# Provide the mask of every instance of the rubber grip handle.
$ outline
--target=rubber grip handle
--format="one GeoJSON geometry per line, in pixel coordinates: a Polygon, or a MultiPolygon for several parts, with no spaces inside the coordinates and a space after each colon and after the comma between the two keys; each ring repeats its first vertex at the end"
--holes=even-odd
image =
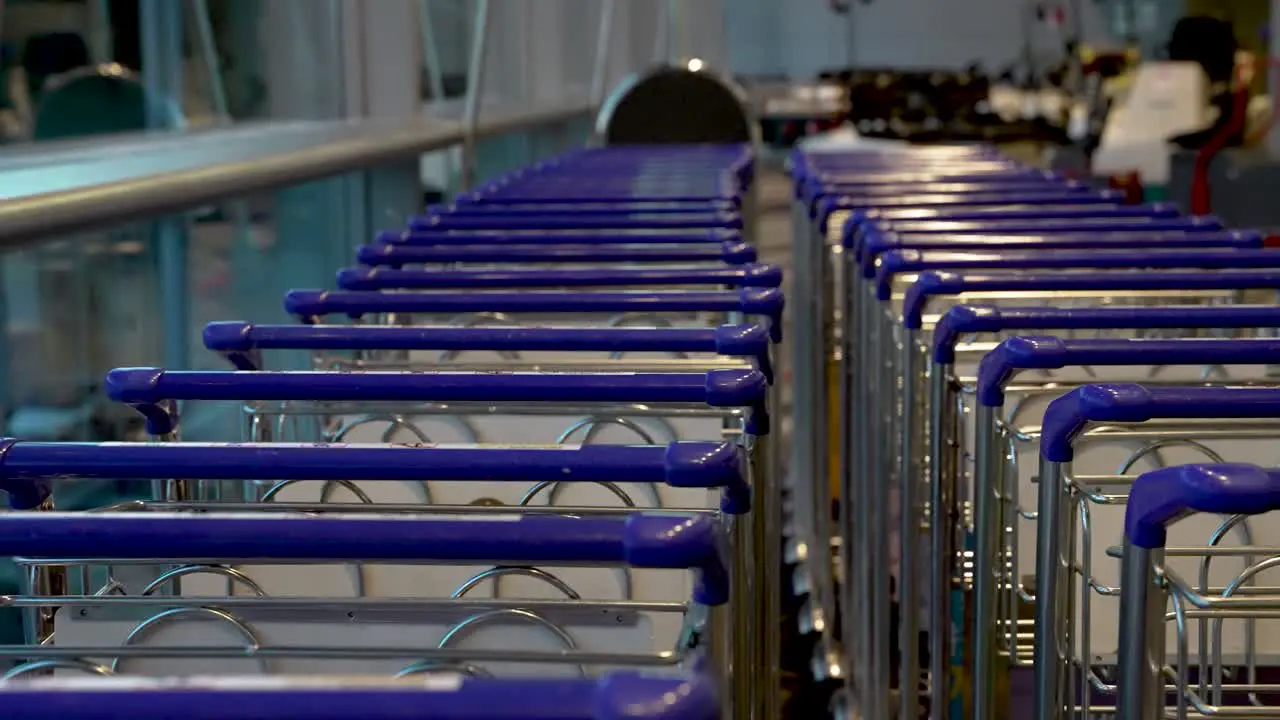
{"type": "Polygon", "coordinates": [[[752,409],[763,433],[767,419],[762,412],[768,385],[763,373],[755,370],[723,369],[700,373],[576,373],[520,374],[449,372],[365,372],[357,373],[302,371],[171,371],[154,368],[121,368],[108,372],[105,383],[106,394],[114,401],[130,404],[146,418],[152,435],[172,433],[174,421],[172,400],[363,402],[597,403],[695,403],[715,407],[752,409]]]}
{"type": "Polygon", "coordinates": [[[1179,271],[1125,272],[1109,271],[1070,273],[1044,273],[962,274],[949,272],[927,271],[920,274],[917,280],[907,291],[903,305],[903,317],[906,328],[920,329],[925,308],[931,298],[957,295],[969,292],[990,292],[1113,291],[1208,290],[1280,289],[1280,270],[1218,270],[1209,272],[1179,271]]]}
{"type": "Polygon", "coordinates": [[[343,290],[436,289],[473,289],[656,286],[694,286],[699,285],[776,288],[782,284],[782,269],[776,265],[752,264],[738,267],[707,268],[698,266],[676,269],[594,269],[572,270],[436,271],[357,267],[339,270],[336,283],[343,290]]]}
{"type": "Polygon", "coordinates": [[[1175,306],[1063,308],[1047,306],[1039,307],[1003,307],[979,305],[958,305],[948,309],[933,329],[933,358],[937,364],[952,364],[955,360],[955,349],[962,336],[983,333],[998,333],[1016,330],[1174,329],[1207,329],[1280,328],[1280,306],[1175,306]]]}
{"type": "Polygon", "coordinates": [[[562,314],[636,313],[651,314],[674,313],[741,313],[749,317],[768,318],[774,342],[780,342],[785,301],[781,290],[748,288],[740,291],[622,292],[512,292],[458,293],[402,292],[392,293],[318,290],[292,290],[286,294],[284,306],[289,313],[308,323],[332,314],[356,318],[371,314],[401,313],[442,314],[451,315],[482,312],[562,314]]]}
{"type": "Polygon", "coordinates": [[[953,218],[943,219],[880,221],[859,226],[846,224],[845,232],[869,232],[876,229],[906,234],[944,234],[973,233],[994,235],[1009,234],[1079,234],[1083,232],[1102,233],[1132,231],[1158,232],[1177,231],[1219,231],[1224,229],[1222,221],[1212,216],[1177,217],[1108,216],[1041,219],[1007,219],[987,218],[979,220],[961,221],[953,218]]]}
{"type": "Polygon", "coordinates": [[[895,250],[882,254],[876,274],[876,296],[883,301],[890,299],[895,278],[899,275],[934,270],[948,270],[958,272],[979,270],[1116,269],[1251,269],[1280,268],[1280,252],[1262,249],[1254,250],[1204,248],[1200,249],[1154,249],[1138,250],[1120,249],[1080,251],[1045,250],[1032,252],[966,253],[939,251],[895,250]]]}
{"type": "Polygon", "coordinates": [[[767,327],[762,325],[727,325],[714,328],[609,328],[579,327],[559,328],[355,326],[343,325],[258,325],[242,322],[215,322],[206,326],[203,335],[205,348],[223,354],[239,370],[263,370],[255,356],[262,350],[393,350],[506,351],[712,353],[728,357],[750,358],[771,382],[770,339],[767,327]]]}
{"type": "Polygon", "coordinates": [[[712,677],[701,673],[656,677],[630,672],[615,672],[592,678],[508,678],[462,677],[454,684],[430,681],[367,685],[332,678],[322,683],[255,678],[240,683],[233,678],[218,678],[213,683],[196,678],[146,680],[137,678],[75,679],[74,683],[50,679],[0,687],[0,702],[10,717],[28,720],[102,720],[106,718],[213,720],[396,720],[422,717],[423,708],[430,708],[430,717],[440,720],[528,720],[535,717],[562,720],[716,720],[722,715],[718,692],[712,677]]]}
{"type": "Polygon", "coordinates": [[[1223,515],[1256,515],[1280,509],[1280,471],[1246,464],[1198,464],[1163,468],[1143,474],[1133,483],[1127,502],[1125,517],[1125,531],[1127,539],[1136,546],[1152,549],[1164,547],[1167,539],[1167,525],[1191,513],[1211,513],[1223,515]]]}
{"type": "Polygon", "coordinates": [[[1179,208],[1171,204],[1130,205],[1065,203],[1051,204],[1007,204],[971,207],[899,208],[880,210],[852,211],[845,227],[856,227],[867,224],[877,223],[891,228],[896,221],[913,220],[928,220],[944,222],[1026,220],[1141,218],[1173,218],[1180,214],[1179,208]]]}
{"type": "Polygon", "coordinates": [[[1042,422],[1041,453],[1045,459],[1055,462],[1070,462],[1073,457],[1072,443],[1088,423],[1139,423],[1157,419],[1280,419],[1280,389],[1180,386],[1164,387],[1125,383],[1087,385],[1076,389],[1049,403],[1042,422]]]}
{"type": "Polygon", "coordinates": [[[487,202],[484,196],[473,193],[461,196],[452,204],[440,204],[429,206],[424,216],[477,216],[518,218],[523,217],[544,217],[554,214],[594,217],[598,216],[621,217],[638,214],[709,215],[732,215],[736,211],[731,205],[719,202],[675,202],[660,200],[633,200],[611,203],[587,200],[574,203],[560,202],[552,204],[536,203],[487,202]]]}
{"type": "Polygon", "coordinates": [[[389,517],[330,514],[300,516],[292,514],[44,513],[0,514],[0,554],[32,558],[80,558],[86,560],[132,560],[162,557],[176,559],[218,558],[230,562],[330,561],[621,565],[636,568],[687,569],[695,572],[695,599],[705,605],[720,605],[729,599],[724,528],[714,516],[638,513],[617,517],[588,516],[514,515],[483,519],[457,519],[451,516],[402,515],[389,517]]]}
{"type": "Polygon", "coordinates": [[[474,263],[522,264],[591,263],[642,263],[665,262],[671,263],[720,262],[732,265],[754,263],[757,259],[756,250],[744,242],[726,241],[719,244],[656,246],[599,244],[557,245],[513,245],[501,244],[428,246],[397,244],[371,244],[357,249],[357,261],[363,265],[396,267],[418,264],[474,263]]]}
{"type": "Polygon", "coordinates": [[[997,408],[1004,404],[1004,388],[1017,372],[1030,369],[1060,369],[1072,366],[1223,365],[1255,365],[1273,363],[1280,355],[1280,340],[1270,339],[1126,339],[1066,339],[1050,336],[1038,337],[1014,337],[1005,340],[984,356],[979,365],[976,393],[979,404],[997,408]]]}
{"type": "Polygon", "coordinates": [[[875,263],[881,254],[894,249],[929,251],[939,250],[956,252],[971,251],[1010,252],[1051,249],[1056,250],[1227,247],[1258,249],[1263,247],[1263,234],[1258,231],[1177,231],[1157,232],[1135,231],[1041,235],[929,234],[896,233],[873,230],[862,234],[850,233],[845,235],[855,260],[862,268],[865,277],[874,277],[875,263]]]}
{"type": "Polygon", "coordinates": [[[496,230],[605,230],[623,228],[654,229],[724,228],[740,230],[744,225],[740,214],[729,212],[601,214],[571,214],[552,211],[541,215],[428,215],[412,219],[408,226],[413,230],[439,231],[496,230]]]}
{"type": "Polygon", "coordinates": [[[1042,186],[1016,190],[1011,187],[988,187],[979,192],[961,193],[930,192],[928,185],[923,185],[914,190],[895,196],[870,196],[855,194],[838,194],[828,195],[819,201],[819,217],[838,211],[852,211],[856,217],[859,213],[870,213],[869,217],[880,211],[899,208],[920,209],[947,209],[977,206],[1050,204],[1055,205],[1116,204],[1124,198],[1121,193],[1109,190],[1097,190],[1085,192],[1075,188],[1046,184],[1042,186]]]}
{"type": "Polygon", "coordinates": [[[462,232],[405,230],[401,231],[382,231],[375,236],[375,244],[422,246],[494,244],[542,245],[583,244],[587,245],[632,244],[717,244],[743,241],[739,230],[713,229],[574,231],[523,231],[477,230],[462,232]]]}

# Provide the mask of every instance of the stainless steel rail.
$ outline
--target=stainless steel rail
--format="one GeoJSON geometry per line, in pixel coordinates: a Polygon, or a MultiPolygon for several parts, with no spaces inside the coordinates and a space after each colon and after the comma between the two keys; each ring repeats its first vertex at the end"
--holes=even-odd
{"type": "MultiPolygon", "coordinates": [[[[11,249],[59,234],[93,230],[243,196],[260,191],[371,168],[432,151],[461,145],[466,138],[464,123],[447,118],[451,109],[442,107],[441,117],[396,121],[351,121],[266,123],[255,127],[157,135],[140,134],[121,137],[96,157],[83,160],[94,171],[78,171],[50,161],[48,154],[23,164],[20,155],[9,162],[0,159],[0,250],[11,249]]],[[[519,109],[485,108],[482,120],[474,127],[477,139],[588,117],[593,109],[587,98],[559,101],[554,106],[524,107],[519,109]]],[[[68,144],[63,154],[88,151],[82,144],[68,144]]]]}

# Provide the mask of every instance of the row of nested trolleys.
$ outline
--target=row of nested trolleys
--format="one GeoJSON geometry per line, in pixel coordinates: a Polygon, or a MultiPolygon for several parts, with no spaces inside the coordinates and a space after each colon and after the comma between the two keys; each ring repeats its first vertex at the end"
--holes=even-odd
{"type": "Polygon", "coordinates": [[[797,454],[793,474],[823,481],[795,484],[798,522],[788,552],[805,560],[799,586],[809,593],[808,626],[817,628],[824,667],[842,679],[841,709],[858,718],[1040,718],[1279,717],[1280,590],[1271,571],[1280,563],[1280,532],[1267,513],[1280,507],[1279,391],[1273,370],[1280,362],[1279,256],[1258,232],[1228,230],[1214,217],[1190,217],[1167,204],[1125,204],[1114,193],[1014,163],[986,146],[796,152],[790,160],[795,187],[796,278],[793,294],[797,454]]]}
{"type": "Polygon", "coordinates": [[[0,555],[16,557],[24,583],[4,604],[21,611],[25,644],[0,647],[9,669],[0,688],[6,718],[306,718],[310,720],[418,718],[606,719],[644,717],[699,719],[777,717],[783,455],[776,444],[777,345],[783,331],[780,269],[756,263],[752,149],[744,146],[623,146],[575,151],[507,175],[359,248],[357,266],[338,270],[336,289],[291,291],[283,302],[298,324],[213,323],[204,330],[205,345],[230,363],[225,371],[122,367],[107,374],[106,393],[142,415],[151,443],[47,443],[5,439],[0,447],[0,481],[12,508],[0,516],[0,555]],[[182,407],[217,400],[242,407],[243,443],[183,442],[182,407]],[[59,491],[79,483],[149,480],[150,493],[86,512],[59,512],[59,491]],[[272,370],[299,351],[311,360],[307,371],[272,370]]]}

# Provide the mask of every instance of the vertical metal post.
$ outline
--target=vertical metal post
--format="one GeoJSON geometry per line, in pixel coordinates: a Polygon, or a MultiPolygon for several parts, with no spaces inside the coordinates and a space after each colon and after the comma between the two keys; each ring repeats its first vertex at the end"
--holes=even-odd
{"type": "Polygon", "coordinates": [[[590,102],[594,111],[599,109],[604,99],[609,73],[609,47],[613,30],[616,5],[616,0],[601,0],[599,20],[597,30],[596,43],[590,87],[590,102]]]}
{"type": "Polygon", "coordinates": [[[917,438],[919,420],[918,397],[921,352],[918,348],[917,331],[904,328],[901,352],[902,404],[901,453],[898,459],[900,479],[900,568],[898,580],[899,624],[899,718],[918,717],[919,695],[919,661],[918,657],[920,604],[917,590],[919,569],[917,561],[920,543],[920,486],[917,438]]]}
{"type": "MultiPolygon", "coordinates": [[[[169,0],[142,0],[140,6],[142,71],[146,95],[148,128],[165,128],[173,124],[173,107],[180,107],[183,96],[184,57],[183,52],[183,5],[169,0]]],[[[185,219],[179,215],[154,222],[154,242],[157,254],[161,308],[161,326],[163,337],[163,362],[167,367],[184,368],[189,366],[190,291],[188,277],[188,247],[185,219]]]]}
{"type": "Polygon", "coordinates": [[[1035,717],[1047,720],[1064,717],[1065,696],[1062,685],[1065,659],[1070,648],[1062,647],[1062,638],[1059,629],[1061,623],[1067,620],[1063,595],[1069,591],[1060,581],[1062,548],[1059,519],[1063,514],[1063,472],[1060,464],[1042,459],[1040,465],[1037,512],[1036,571],[1036,598],[1034,626],[1034,666],[1035,678],[1034,701],[1035,717]]]}
{"type": "Polygon", "coordinates": [[[1156,582],[1153,563],[1163,561],[1163,548],[1154,550],[1136,546],[1126,540],[1123,549],[1121,579],[1121,614],[1118,679],[1117,716],[1119,720],[1147,720],[1161,716],[1165,703],[1164,675],[1158,670],[1164,666],[1164,619],[1166,608],[1165,595],[1156,582]]]}
{"type": "Polygon", "coordinates": [[[652,60],[655,64],[664,64],[670,59],[672,43],[671,32],[671,1],[670,2],[656,3],[657,13],[655,25],[655,41],[652,60]]]}
{"type": "Polygon", "coordinates": [[[433,101],[438,102],[444,99],[445,95],[443,80],[443,72],[436,38],[434,22],[431,11],[431,0],[419,0],[418,7],[418,18],[422,58],[429,90],[433,101]]]}
{"type": "Polygon", "coordinates": [[[462,188],[466,190],[473,188],[477,180],[476,132],[480,111],[486,66],[486,50],[491,18],[491,8],[489,0],[476,0],[468,70],[468,82],[463,115],[464,137],[462,149],[462,188]]]}
{"type": "Polygon", "coordinates": [[[954,564],[954,519],[952,514],[955,501],[955,472],[953,462],[952,418],[954,414],[947,391],[951,372],[950,366],[934,363],[929,378],[929,424],[930,550],[929,593],[930,599],[929,632],[931,693],[930,720],[944,720],[951,711],[951,687],[950,668],[952,643],[950,638],[951,620],[952,575],[954,564]]]}
{"type": "MultiPolygon", "coordinates": [[[[423,64],[425,69],[426,79],[432,103],[444,102],[446,93],[443,80],[443,68],[438,45],[434,20],[431,10],[431,0],[418,0],[418,25],[423,64]]],[[[446,175],[450,184],[458,177],[459,169],[453,149],[446,149],[442,151],[446,175]]]]}
{"type": "Polygon", "coordinates": [[[975,415],[975,465],[974,482],[976,543],[974,562],[974,665],[973,688],[974,719],[987,720],[996,716],[995,701],[995,666],[999,659],[996,649],[998,589],[997,574],[1002,572],[1003,558],[1000,547],[999,492],[1003,485],[1001,474],[1004,466],[999,454],[995,408],[979,403],[975,415]]]}
{"type": "MultiPolygon", "coordinates": [[[[114,46],[112,38],[112,24],[110,18],[110,0],[91,0],[88,4],[89,16],[88,20],[91,61],[96,64],[102,64],[114,62],[114,46]]],[[[0,15],[3,14],[5,3],[0,2],[0,15]]]]}
{"type": "Polygon", "coordinates": [[[219,65],[219,59],[207,0],[191,0],[191,20],[196,32],[203,63],[205,68],[212,108],[217,119],[221,122],[231,121],[226,93],[219,65]]]}

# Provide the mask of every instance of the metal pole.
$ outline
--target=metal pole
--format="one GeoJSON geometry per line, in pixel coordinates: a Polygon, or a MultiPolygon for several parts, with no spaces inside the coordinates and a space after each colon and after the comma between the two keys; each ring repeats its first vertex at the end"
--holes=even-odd
{"type": "Polygon", "coordinates": [[[438,102],[445,98],[445,91],[443,83],[443,72],[436,40],[435,27],[430,8],[431,0],[419,0],[418,7],[419,32],[424,64],[428,86],[433,101],[438,102]]]}
{"type": "MultiPolygon", "coordinates": [[[[180,107],[183,94],[183,5],[169,0],[141,0],[140,12],[143,77],[146,94],[148,127],[160,129],[173,127],[173,107],[180,107]]],[[[184,217],[174,216],[155,222],[153,239],[158,260],[163,358],[165,366],[180,368],[189,366],[190,289],[188,279],[188,247],[184,217]]]]}
{"type": "MultiPolygon", "coordinates": [[[[422,52],[428,86],[433,103],[443,102],[445,98],[445,90],[443,80],[443,68],[436,39],[435,25],[431,11],[431,0],[418,0],[418,20],[422,52]]],[[[450,185],[459,172],[454,152],[447,148],[443,153],[446,175],[450,185]]]]}
{"type": "Polygon", "coordinates": [[[608,81],[609,67],[609,45],[613,31],[616,0],[601,0],[594,61],[590,89],[590,102],[594,110],[598,109],[604,100],[605,88],[608,81]]]}
{"type": "Polygon", "coordinates": [[[219,122],[231,122],[226,92],[219,67],[219,60],[207,0],[191,0],[192,22],[195,28],[203,62],[205,66],[212,109],[219,122]]]}
{"type": "MultiPolygon", "coordinates": [[[[111,31],[111,24],[109,6],[109,0],[93,0],[89,5],[89,39],[92,61],[96,64],[106,64],[114,61],[114,48],[111,31]]],[[[3,13],[4,3],[0,2],[0,13],[3,13]]]]}
{"type": "Polygon", "coordinates": [[[464,108],[463,121],[464,138],[462,148],[462,188],[469,191],[477,181],[476,130],[479,118],[486,60],[486,49],[491,17],[489,0],[477,0],[471,44],[471,52],[468,68],[468,82],[464,108]]]}
{"type": "Polygon", "coordinates": [[[655,41],[652,62],[656,64],[664,64],[670,57],[672,44],[670,19],[672,10],[670,2],[657,4],[657,14],[655,30],[655,41]]]}

